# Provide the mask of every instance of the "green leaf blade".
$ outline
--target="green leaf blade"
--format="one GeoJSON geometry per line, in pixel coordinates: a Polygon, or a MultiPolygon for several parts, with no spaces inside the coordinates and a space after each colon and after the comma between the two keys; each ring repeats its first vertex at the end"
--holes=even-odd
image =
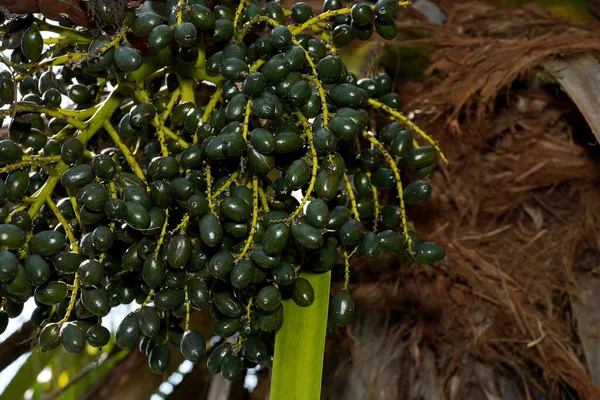
{"type": "Polygon", "coordinates": [[[270,396],[271,400],[312,400],[320,398],[326,330],[330,290],[331,272],[321,274],[309,273],[303,273],[302,277],[308,280],[313,287],[315,294],[315,302],[309,307],[299,307],[292,299],[284,300],[284,312],[283,323],[276,336],[272,379],[270,396]]]}

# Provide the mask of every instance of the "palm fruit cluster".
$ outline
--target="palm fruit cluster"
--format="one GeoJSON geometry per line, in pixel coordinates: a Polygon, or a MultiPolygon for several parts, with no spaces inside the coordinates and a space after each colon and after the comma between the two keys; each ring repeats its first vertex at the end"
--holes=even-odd
{"type": "Polygon", "coordinates": [[[86,30],[68,23],[53,24],[33,14],[7,20],[1,28],[2,46],[12,52],[0,77],[0,104],[7,106],[0,115],[8,121],[8,137],[0,142],[0,331],[23,310],[23,304],[33,296],[37,306],[31,319],[39,326],[39,344],[44,352],[62,345],[67,352],[79,353],[87,344],[100,348],[108,343],[111,334],[101,323],[114,306],[136,302],[139,306],[120,322],[115,343],[122,348],[140,347],[154,373],[164,373],[174,350],[195,363],[205,358],[206,338],[189,327],[190,314],[207,307],[215,321],[213,333],[224,340],[208,356],[208,368],[230,380],[238,379],[247,367],[272,361],[274,333],[283,321],[282,299],[291,298],[300,306],[309,308],[316,294],[302,272],[334,273],[342,281],[330,299],[329,327],[350,323],[355,305],[348,290],[351,257],[376,258],[381,252],[399,254],[419,263],[432,263],[444,257],[444,249],[436,243],[423,241],[408,227],[405,204],[423,204],[432,192],[426,178],[441,153],[433,141],[396,110],[401,103],[388,74],[361,79],[348,70],[336,52],[355,38],[367,40],[375,29],[382,38],[393,39],[396,33],[395,17],[402,3],[386,0],[344,8],[340,0],[325,0],[321,15],[301,1],[285,11],[277,2],[185,0],[147,3],[139,9],[115,13],[101,0],[92,3],[101,28],[86,30]],[[389,192],[390,204],[379,204],[380,193],[389,192]]]}

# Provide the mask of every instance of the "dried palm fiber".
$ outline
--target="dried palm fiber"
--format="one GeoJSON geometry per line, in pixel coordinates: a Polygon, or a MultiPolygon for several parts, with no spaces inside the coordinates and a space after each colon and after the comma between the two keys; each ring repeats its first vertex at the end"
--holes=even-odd
{"type": "Polygon", "coordinates": [[[600,399],[600,391],[587,372],[570,304],[577,299],[576,277],[579,272],[596,268],[599,262],[600,168],[596,150],[587,144],[594,141],[587,127],[574,127],[573,118],[583,122],[572,104],[553,87],[527,84],[519,79],[549,57],[589,53],[597,56],[600,42],[600,27],[580,25],[557,18],[534,6],[513,10],[497,9],[474,3],[452,6],[446,27],[432,27],[418,20],[400,21],[399,27],[429,27],[433,37],[418,41],[434,45],[429,78],[424,84],[408,83],[401,89],[405,99],[417,98],[405,110],[420,108],[422,112],[417,121],[442,144],[451,161],[431,176],[434,194],[428,206],[411,208],[408,213],[420,236],[443,242],[449,255],[436,267],[408,266],[403,258],[391,257],[375,263],[361,260],[355,264],[361,284],[352,290],[360,311],[357,325],[347,331],[351,352],[335,371],[331,393],[344,390],[344,383],[356,391],[356,380],[348,379],[347,372],[362,382],[364,396],[349,397],[349,390],[330,398],[427,399],[530,398],[536,393],[544,393],[550,399],[569,398],[600,399]],[[522,394],[507,389],[517,384],[522,394]],[[464,117],[473,114],[477,116],[476,122],[464,117]]]}
{"type": "Polygon", "coordinates": [[[450,120],[456,120],[464,110],[469,114],[473,111],[479,120],[487,112],[493,111],[498,93],[508,89],[514,81],[538,66],[543,61],[553,57],[562,56],[566,57],[583,53],[588,53],[596,56],[600,54],[600,22],[581,24],[557,17],[533,4],[516,9],[497,8],[480,3],[457,4],[449,10],[448,21],[444,26],[431,25],[420,20],[410,19],[397,22],[399,29],[422,28],[431,31],[433,37],[402,42],[385,42],[389,45],[403,46],[417,42],[430,44],[435,48],[430,57],[432,62],[428,70],[437,77],[427,89],[411,100],[406,109],[426,106],[438,116],[443,115],[450,120]]]}

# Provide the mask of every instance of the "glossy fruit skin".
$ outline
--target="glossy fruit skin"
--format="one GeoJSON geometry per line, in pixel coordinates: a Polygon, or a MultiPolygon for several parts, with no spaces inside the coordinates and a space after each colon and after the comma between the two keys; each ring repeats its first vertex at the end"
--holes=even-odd
{"type": "Polygon", "coordinates": [[[190,330],[185,332],[182,337],[180,346],[180,350],[184,357],[186,359],[194,363],[196,363],[203,359],[206,347],[205,341],[202,335],[195,331],[190,330]]]}
{"type": "Polygon", "coordinates": [[[426,264],[431,264],[438,261],[442,260],[446,254],[444,248],[440,245],[434,242],[425,242],[414,248],[413,247],[415,261],[426,264]]]}
{"type": "Polygon", "coordinates": [[[117,330],[116,335],[116,343],[120,348],[125,349],[133,347],[137,342],[140,336],[139,322],[138,317],[135,313],[130,313],[122,320],[117,330]]]}
{"type": "Polygon", "coordinates": [[[226,380],[233,381],[239,379],[242,375],[244,368],[244,366],[240,357],[233,355],[229,355],[224,358],[221,367],[221,372],[223,376],[226,380]]]}
{"type": "Polygon", "coordinates": [[[84,288],[81,294],[81,298],[83,305],[87,311],[94,315],[101,317],[107,316],[111,308],[110,301],[110,297],[108,291],[103,287],[101,286],[97,288],[93,287],[88,287],[84,288]]]}
{"type": "Polygon", "coordinates": [[[352,321],[354,313],[354,302],[350,294],[346,291],[342,290],[333,295],[330,300],[330,316],[335,324],[341,326],[349,324],[352,321]]]}
{"type": "Polygon", "coordinates": [[[241,319],[234,319],[228,318],[226,319],[221,319],[214,325],[213,330],[214,335],[222,337],[228,337],[232,336],[238,332],[241,326],[241,319]]]}
{"type": "Polygon", "coordinates": [[[60,336],[60,326],[56,323],[49,323],[42,329],[39,338],[39,342],[41,350],[45,352],[51,351],[55,349],[59,346],[61,341],[60,336]]]}
{"type": "Polygon", "coordinates": [[[366,232],[363,236],[361,240],[359,245],[359,249],[362,255],[368,258],[373,259],[377,258],[380,253],[379,240],[374,232],[366,232]]]}
{"type": "Polygon", "coordinates": [[[155,308],[146,306],[143,306],[138,312],[139,327],[141,334],[147,337],[152,337],[156,336],[159,332],[160,328],[161,320],[155,308]]]}
{"type": "Polygon", "coordinates": [[[162,18],[158,14],[152,13],[147,13],[141,15],[135,19],[132,29],[135,36],[144,37],[148,37],[152,30],[156,27],[162,24],[162,18]]]}
{"type": "Polygon", "coordinates": [[[289,237],[290,231],[289,227],[285,223],[279,222],[281,223],[276,223],[270,226],[265,233],[262,242],[264,251],[268,254],[274,255],[278,255],[282,251],[286,244],[289,237]]]}
{"type": "Polygon", "coordinates": [[[207,266],[207,272],[212,276],[216,278],[222,279],[226,279],[230,274],[233,269],[234,264],[234,260],[233,256],[229,250],[223,249],[216,253],[210,260],[207,266]]]}
{"type": "Polygon", "coordinates": [[[150,48],[156,51],[160,51],[169,46],[169,45],[173,40],[174,38],[172,30],[168,26],[164,25],[158,25],[152,29],[152,30],[149,34],[148,40],[148,44],[150,48]]]}
{"type": "Polygon", "coordinates": [[[273,312],[278,308],[281,303],[281,294],[279,290],[274,286],[267,285],[260,290],[256,297],[256,303],[259,308],[264,311],[269,312],[273,312]]]}
{"type": "Polygon", "coordinates": [[[172,310],[184,301],[185,297],[184,291],[182,290],[168,288],[164,288],[155,294],[154,301],[155,306],[160,309],[165,310],[172,310]]]}
{"type": "Polygon", "coordinates": [[[49,256],[58,252],[63,246],[65,241],[65,237],[62,233],[55,231],[43,231],[33,236],[29,244],[29,248],[32,253],[37,254],[43,256],[49,256]]]}
{"type": "Polygon", "coordinates": [[[291,15],[293,20],[297,23],[301,24],[309,20],[313,15],[312,8],[307,3],[301,2],[296,2],[292,7],[292,13],[291,15]]]}
{"type": "Polygon", "coordinates": [[[61,327],[60,332],[61,343],[67,352],[75,354],[80,353],[85,347],[86,340],[84,333],[79,326],[71,322],[67,322],[61,327]]]}
{"type": "Polygon", "coordinates": [[[32,62],[37,61],[40,57],[42,53],[43,47],[43,39],[38,29],[32,27],[28,27],[23,33],[21,40],[21,50],[24,56],[32,62]]]}
{"type": "Polygon", "coordinates": [[[214,303],[218,310],[224,315],[231,318],[237,318],[241,316],[244,310],[240,303],[230,294],[226,292],[222,292],[214,294],[214,303]]]}
{"type": "Polygon", "coordinates": [[[63,282],[53,281],[38,287],[35,292],[34,297],[37,303],[47,305],[53,305],[60,302],[62,300],[67,296],[67,285],[63,282]]]}
{"type": "Polygon", "coordinates": [[[217,374],[221,372],[223,361],[226,357],[232,354],[231,345],[228,343],[223,343],[218,346],[213,350],[208,358],[207,362],[207,366],[210,372],[214,374],[217,374]]]}
{"type": "Polygon", "coordinates": [[[202,5],[193,4],[188,12],[190,16],[190,20],[199,31],[204,32],[210,31],[214,29],[215,25],[215,20],[213,14],[210,9],[202,5]]]}
{"type": "Polygon", "coordinates": [[[169,242],[167,253],[167,259],[170,266],[174,268],[181,268],[187,263],[191,256],[192,252],[192,245],[191,241],[187,235],[183,234],[179,234],[174,236],[173,236],[169,242]]]}
{"type": "Polygon", "coordinates": [[[200,220],[199,224],[200,234],[200,238],[205,245],[209,247],[215,247],[221,242],[223,235],[223,228],[218,218],[211,214],[207,214],[200,220]]]}
{"type": "Polygon", "coordinates": [[[148,358],[148,362],[151,369],[154,373],[158,375],[162,374],[166,371],[170,364],[171,360],[171,354],[168,346],[163,344],[159,344],[152,349],[148,358]]]}
{"type": "Polygon", "coordinates": [[[313,288],[309,281],[304,278],[297,278],[292,287],[292,298],[296,304],[302,307],[307,307],[311,305],[314,301],[315,296],[313,288]]]}
{"type": "Polygon", "coordinates": [[[87,343],[94,347],[100,348],[106,346],[110,339],[110,331],[106,328],[101,325],[91,325],[86,332],[85,336],[87,343]]]}
{"type": "Polygon", "coordinates": [[[114,62],[118,68],[125,72],[131,72],[137,70],[141,66],[142,60],[141,56],[133,49],[128,47],[123,46],[115,49],[114,56],[114,62]]]}
{"type": "Polygon", "coordinates": [[[9,282],[13,280],[17,275],[19,262],[16,256],[12,252],[8,251],[0,251],[0,282],[9,282]]]}

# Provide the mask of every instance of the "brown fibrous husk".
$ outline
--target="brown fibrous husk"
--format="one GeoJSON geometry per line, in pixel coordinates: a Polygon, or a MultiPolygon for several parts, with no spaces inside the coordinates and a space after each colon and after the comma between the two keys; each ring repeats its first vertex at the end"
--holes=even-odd
{"type": "MultiPolygon", "coordinates": [[[[554,87],[555,93],[528,78],[547,59],[586,53],[597,55],[600,44],[599,25],[581,25],[558,18],[533,5],[511,11],[474,3],[452,5],[446,26],[432,26],[417,18],[399,22],[399,27],[428,28],[433,37],[419,41],[434,46],[428,78],[424,83],[403,85],[401,93],[413,100],[404,111],[419,109],[416,121],[441,144],[450,161],[429,177],[435,192],[426,206],[408,207],[410,222],[421,237],[444,244],[447,258],[433,266],[411,265],[396,255],[375,263],[362,259],[355,263],[361,283],[352,287],[360,316],[375,312],[385,315],[384,339],[404,349],[404,370],[398,380],[397,398],[436,398],[415,392],[415,387],[424,387],[420,373],[426,367],[435,368],[447,398],[467,399],[465,371],[472,360],[496,368],[516,381],[526,399],[540,392],[551,398],[600,398],[600,389],[589,377],[571,304],[577,299],[577,275],[598,266],[600,228],[600,167],[589,128],[573,122],[583,120],[573,104],[554,87]],[[433,350],[435,362],[431,364],[416,349],[433,350]]],[[[361,326],[348,329],[354,356],[371,352],[375,356],[400,357],[388,348],[379,354],[372,343],[359,340],[361,326]]],[[[356,359],[341,368],[364,368],[374,366],[356,359]]],[[[375,392],[377,384],[368,382],[364,384],[375,392]]],[[[387,202],[398,201],[392,192],[387,202]]],[[[377,366],[386,365],[386,359],[377,361],[377,366]]]]}

